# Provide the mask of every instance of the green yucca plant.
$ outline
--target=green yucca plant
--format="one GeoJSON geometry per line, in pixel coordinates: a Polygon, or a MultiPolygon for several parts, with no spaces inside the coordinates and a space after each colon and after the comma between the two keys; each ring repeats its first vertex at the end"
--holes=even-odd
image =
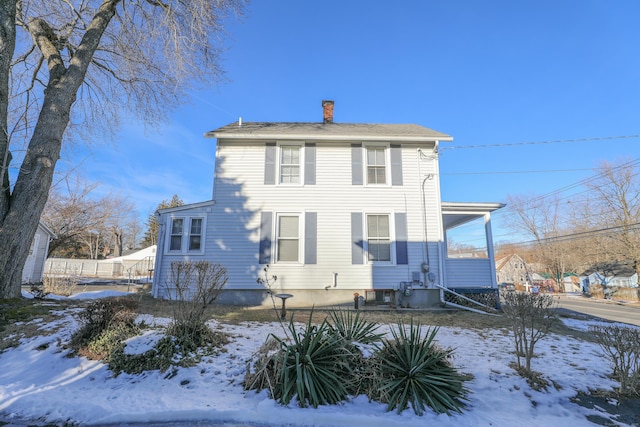
{"type": "Polygon", "coordinates": [[[289,324],[290,340],[274,337],[280,344],[279,358],[280,358],[278,381],[274,388],[274,398],[283,404],[289,404],[293,398],[297,396],[298,406],[305,407],[309,405],[315,407],[326,404],[335,404],[347,398],[347,385],[344,379],[350,377],[348,358],[350,354],[344,345],[344,340],[331,333],[329,324],[325,321],[320,326],[312,325],[311,321],[313,312],[311,313],[305,329],[297,331],[292,319],[289,324]]]}
{"type": "Polygon", "coordinates": [[[374,344],[380,342],[384,334],[376,333],[379,327],[377,323],[368,321],[361,316],[361,311],[354,312],[337,308],[329,311],[329,316],[331,323],[330,325],[333,331],[349,342],[356,342],[364,344],[374,344]]]}
{"type": "Polygon", "coordinates": [[[437,413],[461,412],[468,391],[464,386],[465,376],[457,372],[449,361],[453,350],[445,350],[437,346],[435,339],[438,329],[427,329],[423,337],[420,324],[414,326],[413,319],[408,329],[400,323],[397,330],[392,328],[393,339],[382,339],[382,347],[372,358],[370,367],[373,371],[373,380],[368,394],[371,399],[388,404],[387,411],[397,409],[399,414],[410,404],[417,415],[423,415],[427,405],[437,413]]]}

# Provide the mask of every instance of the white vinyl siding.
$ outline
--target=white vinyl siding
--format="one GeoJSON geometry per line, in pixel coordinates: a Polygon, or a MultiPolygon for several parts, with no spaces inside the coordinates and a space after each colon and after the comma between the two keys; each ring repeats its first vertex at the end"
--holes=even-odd
{"type": "Polygon", "coordinates": [[[490,260],[486,258],[445,258],[444,263],[446,281],[445,286],[455,288],[476,287],[488,287],[492,286],[493,280],[490,273],[490,260]]]}
{"type": "MultiPolygon", "coordinates": [[[[363,141],[357,148],[350,142],[319,141],[315,143],[315,185],[279,185],[280,145],[301,145],[301,180],[307,175],[307,140],[288,143],[275,142],[268,148],[273,151],[273,184],[265,184],[265,142],[218,140],[214,191],[215,205],[207,215],[202,209],[173,213],[174,217],[203,217],[203,259],[226,266],[229,276],[228,289],[261,289],[255,280],[264,266],[269,265],[269,273],[278,276],[277,287],[284,292],[296,289],[323,289],[337,281],[336,289],[388,289],[403,281],[411,280],[411,273],[420,269],[425,257],[424,235],[426,226],[429,241],[428,258],[429,270],[439,275],[438,242],[442,242],[436,158],[418,161],[417,145],[403,143],[401,149],[404,185],[391,186],[391,173],[387,171],[387,185],[371,185],[364,192],[362,185],[352,185],[352,149],[361,153],[362,165],[359,176],[366,187],[366,146],[386,147],[384,143],[363,141]],[[366,214],[388,214],[392,262],[369,262],[366,251],[367,229],[366,214]],[[298,261],[278,261],[278,216],[299,215],[298,261]],[[406,264],[399,267],[396,253],[397,222],[394,218],[399,213],[406,213],[406,264]],[[352,213],[360,212],[361,243],[353,244],[351,223],[352,213]],[[314,212],[313,236],[317,236],[314,256],[310,258],[308,231],[312,229],[306,217],[314,212]],[[360,264],[352,263],[352,247],[363,250],[360,264]],[[422,213],[422,189],[428,209],[422,213]],[[421,185],[426,174],[433,174],[434,178],[421,185]],[[263,227],[267,216],[270,228],[263,227]]],[[[154,282],[165,284],[170,262],[178,257],[166,256],[154,282]]],[[[165,240],[170,232],[170,221],[167,221],[165,240]]],[[[426,153],[430,147],[421,147],[426,153]]],[[[387,157],[387,167],[392,167],[387,157]]]]}

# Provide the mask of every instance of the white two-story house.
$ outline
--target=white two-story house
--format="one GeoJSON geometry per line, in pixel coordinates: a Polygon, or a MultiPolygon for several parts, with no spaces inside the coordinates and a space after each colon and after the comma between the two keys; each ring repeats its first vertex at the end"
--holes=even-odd
{"type": "Polygon", "coordinates": [[[504,205],[497,203],[445,203],[441,201],[438,150],[440,143],[451,141],[451,136],[418,125],[334,123],[333,118],[333,101],[323,101],[324,121],[307,123],[271,122],[236,122],[206,133],[206,137],[217,138],[216,162],[212,200],[158,211],[160,228],[153,286],[154,297],[171,297],[170,266],[173,261],[207,260],[227,268],[229,280],[221,299],[223,303],[259,305],[271,302],[264,285],[257,282],[267,264],[269,276],[278,276],[270,291],[294,295],[287,305],[323,305],[353,302],[355,292],[370,301],[411,306],[434,305],[442,300],[442,287],[460,289],[496,288],[495,271],[489,214],[504,205]],[[488,252],[486,258],[448,258],[446,251],[446,230],[479,218],[484,221],[488,252]]]}

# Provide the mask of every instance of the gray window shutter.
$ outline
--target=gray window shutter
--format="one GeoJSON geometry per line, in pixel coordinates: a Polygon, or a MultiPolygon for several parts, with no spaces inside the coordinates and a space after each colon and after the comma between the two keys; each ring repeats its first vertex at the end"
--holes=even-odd
{"type": "Polygon", "coordinates": [[[317,264],[317,212],[306,212],[305,215],[305,264],[317,264]]]}
{"type": "Polygon", "coordinates": [[[352,168],[352,185],[363,185],[363,161],[362,144],[351,144],[352,168]]]}
{"type": "Polygon", "coordinates": [[[391,174],[392,181],[392,185],[397,186],[403,185],[402,157],[401,146],[392,144],[390,147],[391,174]]]}
{"type": "Polygon", "coordinates": [[[396,264],[408,264],[408,243],[406,213],[395,213],[395,226],[396,254],[396,264]]]}
{"type": "Polygon", "coordinates": [[[358,212],[352,212],[351,215],[352,246],[352,264],[364,264],[364,245],[363,228],[362,213],[358,212]]]}
{"type": "Polygon", "coordinates": [[[311,185],[316,184],[316,143],[306,143],[305,146],[305,158],[304,181],[304,185],[311,185]]]}
{"type": "Polygon", "coordinates": [[[265,160],[264,183],[266,185],[274,185],[276,178],[276,162],[277,148],[275,143],[265,143],[265,160]]]}
{"type": "Polygon", "coordinates": [[[266,211],[261,211],[260,228],[259,256],[259,264],[267,264],[271,263],[272,219],[272,212],[266,211]]]}

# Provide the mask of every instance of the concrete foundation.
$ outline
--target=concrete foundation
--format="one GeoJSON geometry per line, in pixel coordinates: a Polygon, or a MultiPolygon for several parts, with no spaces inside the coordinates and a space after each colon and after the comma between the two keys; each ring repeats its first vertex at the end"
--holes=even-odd
{"type": "MultiPolygon", "coordinates": [[[[355,293],[358,292],[358,305],[362,307],[366,306],[385,305],[400,308],[423,308],[436,307],[440,305],[439,289],[429,289],[419,288],[406,292],[390,290],[338,290],[334,289],[324,290],[312,290],[292,289],[281,292],[293,295],[286,300],[286,307],[320,307],[337,305],[344,306],[355,306],[355,293]]],[[[217,301],[218,303],[226,305],[234,305],[254,307],[273,307],[273,300],[266,290],[223,290],[217,301]]],[[[281,299],[274,297],[277,307],[281,307],[281,299]]],[[[281,293],[277,289],[274,294],[281,293]]]]}

